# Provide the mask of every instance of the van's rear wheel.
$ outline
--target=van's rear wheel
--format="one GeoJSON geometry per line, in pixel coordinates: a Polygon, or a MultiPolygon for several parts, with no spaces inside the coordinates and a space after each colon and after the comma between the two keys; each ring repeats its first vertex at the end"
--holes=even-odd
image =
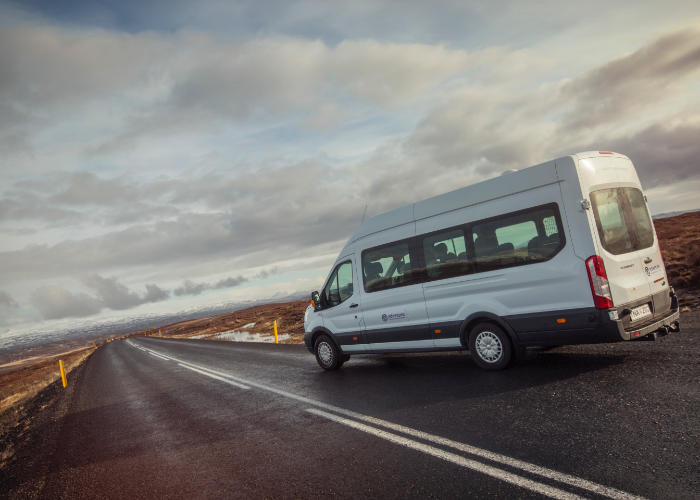
{"type": "Polygon", "coordinates": [[[491,323],[481,323],[472,330],[469,337],[469,348],[473,358],[479,367],[488,370],[500,370],[508,367],[515,358],[512,347],[506,333],[499,327],[491,323]]]}
{"type": "Polygon", "coordinates": [[[314,350],[318,364],[325,370],[334,370],[340,368],[344,361],[341,361],[338,350],[333,341],[326,335],[322,335],[316,340],[314,350]]]}

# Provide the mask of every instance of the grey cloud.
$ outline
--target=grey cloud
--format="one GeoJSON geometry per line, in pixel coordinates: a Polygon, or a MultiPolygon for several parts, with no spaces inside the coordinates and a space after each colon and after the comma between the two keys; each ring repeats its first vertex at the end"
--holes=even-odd
{"type": "MultiPolygon", "coordinates": [[[[232,256],[240,257],[248,255],[256,267],[287,258],[296,252],[305,253],[306,249],[331,241],[344,239],[359,221],[361,212],[358,188],[347,174],[317,164],[303,164],[245,175],[228,182],[201,183],[196,179],[180,183],[176,189],[183,196],[221,206],[216,213],[186,213],[173,220],[139,225],[93,238],[63,241],[55,245],[32,245],[20,250],[0,253],[0,272],[9,279],[26,279],[32,276],[45,277],[103,271],[112,268],[127,268],[145,265],[163,265],[174,262],[185,263],[232,256]],[[354,203],[358,207],[359,215],[348,210],[354,203]],[[308,179],[319,185],[310,190],[308,179]]],[[[383,203],[395,203],[394,199],[383,203]]]]}
{"type": "Polygon", "coordinates": [[[54,223],[72,222],[80,219],[84,216],[76,211],[59,207],[51,206],[45,203],[44,200],[35,195],[27,193],[20,193],[12,197],[7,197],[0,200],[0,221],[13,221],[36,220],[54,223]]]}
{"type": "Polygon", "coordinates": [[[183,296],[190,295],[195,296],[200,294],[204,291],[213,289],[214,290],[236,287],[250,280],[240,275],[236,277],[229,277],[212,284],[203,282],[197,283],[190,280],[184,280],[182,285],[173,291],[174,295],[179,296],[183,296]]]}
{"type": "Polygon", "coordinates": [[[631,158],[645,188],[650,188],[682,181],[700,176],[700,123],[685,123],[674,126],[660,125],[654,125],[629,136],[615,139],[606,144],[601,139],[600,144],[611,150],[622,152],[631,158]]]}
{"type": "Polygon", "coordinates": [[[62,288],[52,285],[48,285],[40,288],[34,291],[31,296],[31,301],[39,310],[44,319],[59,319],[67,317],[83,317],[97,314],[102,308],[102,302],[96,298],[83,293],[74,294],[62,288]]]}
{"type": "Polygon", "coordinates": [[[2,121],[16,125],[22,122],[40,122],[31,110],[39,109],[43,111],[42,116],[49,116],[59,110],[72,111],[76,105],[83,106],[97,97],[123,92],[127,86],[138,84],[145,85],[143,79],[149,76],[157,78],[162,59],[173,49],[152,33],[133,35],[95,31],[79,33],[46,26],[24,25],[0,30],[0,102],[11,103],[11,115],[4,114],[2,121]]]}
{"type": "Polygon", "coordinates": [[[113,212],[106,216],[105,222],[110,225],[117,225],[133,223],[144,223],[156,219],[171,218],[181,214],[182,210],[172,206],[148,206],[141,203],[134,203],[131,207],[124,210],[113,212]]]}
{"type": "MultiPolygon", "coordinates": [[[[4,103],[0,113],[0,122],[5,124],[0,142],[18,136],[30,147],[34,132],[80,115],[95,103],[119,102],[123,105],[121,114],[103,113],[90,117],[101,121],[101,126],[122,129],[105,140],[85,147],[89,154],[111,154],[149,137],[212,129],[231,120],[269,120],[293,113],[315,109],[321,96],[331,103],[337,101],[364,102],[386,107],[401,106],[413,102],[444,79],[472,67],[482,59],[481,51],[469,52],[441,45],[380,43],[372,40],[346,41],[330,47],[320,40],[268,36],[233,42],[217,41],[207,34],[185,31],[176,34],[92,32],[69,31],[53,27],[24,25],[0,30],[0,103],[4,103]]],[[[65,194],[80,201],[100,199],[85,190],[65,194]]]]}
{"type": "Polygon", "coordinates": [[[630,54],[616,59],[584,73],[562,87],[562,99],[572,105],[565,118],[564,125],[570,129],[577,129],[596,126],[611,119],[621,120],[641,111],[651,102],[673,97],[672,89],[677,89],[700,72],[700,29],[689,28],[666,35],[630,54]]]}
{"type": "Polygon", "coordinates": [[[173,292],[175,296],[180,296],[191,295],[195,296],[200,294],[204,291],[211,288],[211,285],[204,283],[195,283],[190,280],[184,280],[182,286],[175,288],[173,292]]]}
{"type": "Polygon", "coordinates": [[[17,321],[19,305],[7,291],[0,290],[0,327],[9,326],[17,321]]]}
{"type": "Polygon", "coordinates": [[[278,266],[273,266],[273,267],[267,270],[262,270],[254,277],[260,279],[265,279],[269,277],[280,273],[281,271],[278,266]]]}
{"type": "Polygon", "coordinates": [[[15,301],[9,293],[2,290],[0,290],[0,306],[16,309],[18,306],[17,302],[15,301]]]}
{"type": "Polygon", "coordinates": [[[85,172],[79,172],[73,175],[68,186],[50,198],[50,202],[75,205],[86,204],[111,205],[117,202],[124,202],[133,201],[141,198],[144,196],[135,185],[116,180],[107,180],[101,179],[93,173],[85,172]]]}
{"type": "MultiPolygon", "coordinates": [[[[369,203],[368,216],[500,173],[507,168],[518,168],[600,144],[630,155],[639,167],[643,181],[664,183],[696,175],[697,148],[693,139],[698,130],[693,109],[662,111],[669,125],[650,126],[640,120],[620,133],[618,115],[612,114],[593,131],[586,123],[574,124],[567,113],[605,91],[604,81],[610,80],[614,92],[626,88],[624,72],[614,76],[614,64],[628,65],[628,56],[641,65],[664,45],[678,55],[666,58],[680,83],[694,74],[692,65],[678,61],[692,60],[694,41],[679,35],[587,72],[569,81],[528,88],[517,81],[486,85],[469,83],[445,92],[445,102],[434,109],[407,139],[397,139],[378,149],[372,158],[338,168],[308,160],[271,168],[259,165],[256,172],[237,174],[235,169],[208,174],[138,183],[125,179],[108,180],[95,176],[72,177],[58,189],[43,191],[39,201],[49,199],[75,207],[101,201],[76,189],[82,184],[110,191],[104,197],[116,206],[121,202],[134,204],[131,214],[156,209],[145,202],[156,193],[164,203],[181,211],[167,214],[172,220],[139,221],[143,223],[83,240],[66,240],[54,245],[34,245],[0,254],[0,275],[9,280],[157,266],[186,267],[233,257],[238,268],[268,266],[278,261],[333,252],[359,224],[365,204],[369,203]],[[596,92],[585,93],[579,82],[591,81],[596,92]],[[666,175],[654,170],[660,163],[675,171],[666,175]]],[[[251,63],[246,56],[226,53],[220,57],[232,57],[210,84],[222,87],[213,90],[197,80],[186,67],[175,79],[175,87],[185,81],[193,84],[165,96],[167,106],[200,108],[199,94],[211,90],[212,102],[201,105],[213,107],[218,95],[235,101],[236,96],[224,96],[223,81],[251,63]]],[[[647,73],[636,72],[629,78],[650,81],[641,88],[664,89],[657,76],[661,62],[647,73]]],[[[135,303],[139,294],[113,286],[114,305],[135,303]]],[[[177,288],[186,296],[195,293],[199,286],[215,286],[194,281],[177,288]]],[[[384,47],[371,63],[364,78],[372,84],[371,67],[392,51],[384,47]]],[[[249,113],[233,101],[223,113],[249,113]]],[[[371,53],[375,46],[357,44],[357,54],[371,53]]],[[[17,187],[38,192],[46,186],[24,184],[17,187]]],[[[446,66],[463,64],[458,57],[446,62],[446,66]]],[[[408,78],[399,65],[394,67],[403,79],[408,78]]],[[[363,91],[360,76],[355,93],[363,91]]],[[[421,90],[406,90],[406,97],[421,90]]],[[[367,94],[364,99],[385,99],[367,94]]],[[[631,102],[624,109],[639,105],[631,102]]],[[[248,79],[240,84],[252,85],[248,79]]]]}
{"type": "Polygon", "coordinates": [[[161,289],[161,288],[154,284],[145,284],[146,292],[142,299],[142,303],[150,303],[157,302],[165,300],[169,297],[169,291],[161,289]]]}
{"type": "Polygon", "coordinates": [[[511,168],[520,168],[564,154],[599,148],[612,149],[629,155],[640,167],[640,176],[653,182],[668,183],[698,175],[697,162],[692,159],[697,149],[693,135],[697,130],[698,113],[690,108],[664,107],[687,85],[694,81],[700,71],[700,30],[687,29],[664,36],[632,53],[596,67],[573,78],[530,89],[519,88],[520,82],[500,82],[499,86],[473,85],[455,92],[443,105],[434,108],[405,142],[408,178],[417,177],[416,161],[432,167],[425,180],[443,179],[448,174],[473,183],[511,168]],[[663,164],[674,170],[663,175],[651,164],[663,164]],[[667,157],[660,157],[662,150],[667,157]]]}
{"type": "Polygon", "coordinates": [[[104,278],[95,273],[91,273],[81,278],[82,283],[90,288],[94,289],[97,293],[105,307],[115,310],[120,310],[129,309],[145,303],[160,301],[165,299],[169,296],[169,292],[164,291],[155,285],[146,285],[147,293],[142,296],[130,290],[124,285],[120,283],[114,278],[104,278]]]}
{"type": "Polygon", "coordinates": [[[31,296],[31,302],[37,308],[44,319],[59,319],[69,317],[82,317],[89,316],[99,313],[104,307],[115,310],[125,310],[144,304],[165,300],[169,297],[170,293],[153,284],[145,284],[146,294],[140,295],[130,290],[114,278],[103,278],[97,274],[93,273],[82,277],[80,281],[86,286],[92,289],[97,293],[97,297],[83,293],[73,293],[60,287],[50,285],[41,287],[33,292],[31,296]]]}
{"type": "Polygon", "coordinates": [[[214,289],[219,289],[236,287],[250,280],[240,275],[236,277],[230,277],[220,280],[211,286],[214,289]]]}

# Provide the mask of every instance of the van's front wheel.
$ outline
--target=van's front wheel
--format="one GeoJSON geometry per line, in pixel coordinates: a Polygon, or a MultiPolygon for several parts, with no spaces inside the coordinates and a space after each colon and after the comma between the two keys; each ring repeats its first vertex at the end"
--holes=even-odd
{"type": "Polygon", "coordinates": [[[345,360],[341,361],[338,350],[333,341],[326,335],[322,335],[316,340],[314,350],[318,364],[325,370],[334,370],[340,368],[345,360]]]}
{"type": "Polygon", "coordinates": [[[506,368],[514,359],[514,353],[506,333],[499,327],[490,323],[481,323],[472,330],[469,337],[469,348],[473,358],[479,367],[488,370],[500,370],[506,368]]]}

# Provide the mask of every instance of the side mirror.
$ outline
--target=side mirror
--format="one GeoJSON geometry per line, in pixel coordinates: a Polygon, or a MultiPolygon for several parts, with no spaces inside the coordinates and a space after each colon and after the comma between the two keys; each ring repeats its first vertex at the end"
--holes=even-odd
{"type": "Polygon", "coordinates": [[[315,291],[311,293],[312,306],[314,307],[314,311],[320,309],[320,303],[319,292],[315,291]]]}

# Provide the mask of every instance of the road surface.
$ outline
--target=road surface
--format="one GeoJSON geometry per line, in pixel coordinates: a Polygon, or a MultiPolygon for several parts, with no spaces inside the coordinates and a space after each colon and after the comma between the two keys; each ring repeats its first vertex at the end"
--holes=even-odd
{"type": "Polygon", "coordinates": [[[652,499],[697,498],[700,490],[700,356],[699,313],[682,315],[683,331],[659,341],[559,348],[548,351],[530,351],[518,365],[501,373],[480,371],[467,353],[353,356],[338,372],[323,372],[303,346],[144,338],[110,343],[98,349],[73,381],[76,390],[58,436],[57,446],[41,496],[45,498],[316,498],[585,498],[652,499]]]}

